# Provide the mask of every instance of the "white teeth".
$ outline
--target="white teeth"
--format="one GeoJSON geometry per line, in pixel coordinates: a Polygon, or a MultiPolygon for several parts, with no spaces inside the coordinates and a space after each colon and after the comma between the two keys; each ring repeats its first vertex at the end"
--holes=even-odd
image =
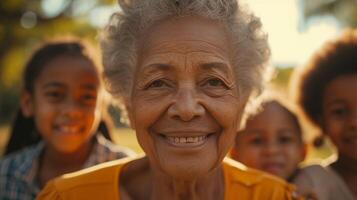
{"type": "Polygon", "coordinates": [[[182,137],[175,137],[167,136],[168,140],[173,143],[181,144],[188,143],[195,143],[202,142],[205,138],[206,140],[206,136],[198,136],[182,137]]]}
{"type": "Polygon", "coordinates": [[[75,133],[79,132],[79,128],[78,127],[70,126],[62,126],[58,129],[62,132],[69,133],[75,133]]]}

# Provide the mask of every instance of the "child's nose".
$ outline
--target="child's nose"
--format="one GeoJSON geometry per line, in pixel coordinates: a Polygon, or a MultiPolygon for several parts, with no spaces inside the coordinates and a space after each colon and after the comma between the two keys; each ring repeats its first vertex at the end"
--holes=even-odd
{"type": "Polygon", "coordinates": [[[279,146],[276,142],[272,141],[268,142],[265,145],[265,146],[264,150],[265,154],[270,155],[275,154],[279,152],[279,146]]]}
{"type": "Polygon", "coordinates": [[[62,111],[66,116],[71,117],[79,117],[82,111],[81,110],[81,106],[76,101],[72,99],[69,99],[65,102],[64,103],[62,107],[61,106],[62,111]]]}

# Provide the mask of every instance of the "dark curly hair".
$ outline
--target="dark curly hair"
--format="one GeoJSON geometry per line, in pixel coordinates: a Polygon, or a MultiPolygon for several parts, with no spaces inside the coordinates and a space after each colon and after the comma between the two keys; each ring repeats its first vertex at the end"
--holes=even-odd
{"type": "Polygon", "coordinates": [[[322,114],[322,109],[323,97],[326,86],[332,81],[341,76],[355,74],[357,73],[357,30],[346,30],[342,35],[335,40],[327,43],[319,50],[315,53],[305,67],[300,70],[302,71],[297,70],[293,77],[293,83],[292,83],[295,99],[309,121],[314,125],[321,128],[319,123],[319,119],[322,114]]]}

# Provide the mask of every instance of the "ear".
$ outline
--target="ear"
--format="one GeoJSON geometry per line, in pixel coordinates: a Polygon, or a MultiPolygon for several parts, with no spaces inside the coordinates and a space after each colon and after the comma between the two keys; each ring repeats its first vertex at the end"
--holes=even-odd
{"type": "Polygon", "coordinates": [[[20,103],[22,114],[26,117],[32,117],[33,115],[33,106],[32,97],[30,93],[26,91],[22,91],[21,94],[20,99],[20,103]]]}

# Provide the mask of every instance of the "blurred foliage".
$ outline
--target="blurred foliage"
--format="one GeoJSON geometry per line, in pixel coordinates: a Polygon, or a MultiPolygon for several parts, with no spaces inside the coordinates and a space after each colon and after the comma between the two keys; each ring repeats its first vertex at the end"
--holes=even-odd
{"type": "Polygon", "coordinates": [[[289,82],[291,76],[294,69],[294,67],[277,67],[276,69],[276,73],[274,78],[272,79],[272,83],[276,86],[284,90],[288,90],[287,89],[289,82]]]}
{"type": "Polygon", "coordinates": [[[315,16],[319,16],[326,15],[335,17],[338,21],[343,27],[352,27],[356,28],[357,26],[357,1],[355,0],[300,0],[303,6],[303,15],[306,20],[308,20],[314,18],[315,16]]]}
{"type": "Polygon", "coordinates": [[[31,52],[45,40],[55,36],[70,35],[74,35],[91,41],[95,41],[99,27],[98,20],[102,16],[112,13],[116,0],[4,0],[0,2],[0,123],[10,121],[13,110],[17,107],[17,102],[21,79],[21,74],[24,64],[31,54],[31,52]]]}

